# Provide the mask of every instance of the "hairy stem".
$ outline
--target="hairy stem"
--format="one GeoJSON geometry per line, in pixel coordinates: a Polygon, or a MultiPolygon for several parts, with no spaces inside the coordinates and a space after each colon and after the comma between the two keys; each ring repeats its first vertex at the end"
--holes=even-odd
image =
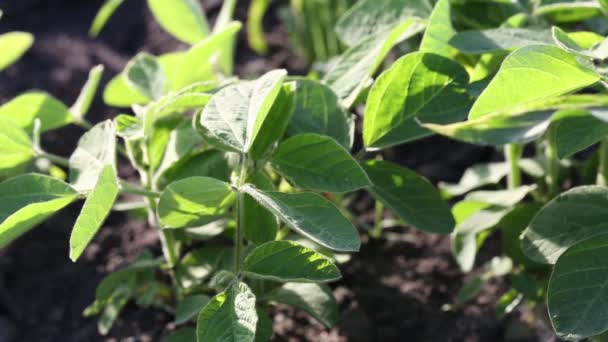
{"type": "Polygon", "coordinates": [[[237,222],[235,235],[234,266],[234,270],[237,275],[240,271],[241,263],[242,263],[244,239],[245,214],[245,193],[240,190],[240,187],[245,184],[248,174],[247,155],[242,154],[238,172],[237,188],[239,188],[236,201],[236,222],[237,222]]]}
{"type": "Polygon", "coordinates": [[[509,166],[508,182],[507,183],[509,189],[513,189],[519,187],[521,184],[521,171],[519,167],[519,161],[522,155],[523,151],[523,146],[520,144],[509,144],[504,146],[504,153],[505,159],[509,166]]]}

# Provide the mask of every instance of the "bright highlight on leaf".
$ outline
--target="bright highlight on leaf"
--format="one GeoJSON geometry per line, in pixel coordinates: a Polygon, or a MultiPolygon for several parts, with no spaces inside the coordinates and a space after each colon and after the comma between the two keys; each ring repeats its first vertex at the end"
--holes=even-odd
{"type": "Polygon", "coordinates": [[[22,32],[10,32],[0,35],[0,51],[3,51],[0,55],[0,71],[14,63],[30,48],[34,41],[34,37],[30,33],[22,32]]]}
{"type": "Polygon", "coordinates": [[[339,270],[330,259],[310,249],[291,241],[272,241],[256,247],[246,258],[244,262],[244,272],[253,278],[258,278],[267,279],[285,282],[326,282],[336,280],[341,277],[339,270]]]}

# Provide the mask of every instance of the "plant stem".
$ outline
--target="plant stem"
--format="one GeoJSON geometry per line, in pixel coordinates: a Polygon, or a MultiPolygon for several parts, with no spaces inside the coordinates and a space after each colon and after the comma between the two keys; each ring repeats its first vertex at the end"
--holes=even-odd
{"type": "Polygon", "coordinates": [[[374,220],[374,224],[372,229],[369,234],[371,238],[377,239],[381,237],[384,226],[383,227],[384,221],[384,204],[380,201],[376,200],[375,202],[374,215],[375,213],[374,220]]]}
{"type": "Polygon", "coordinates": [[[504,151],[505,159],[509,166],[508,183],[508,188],[513,189],[519,187],[521,184],[521,171],[518,164],[521,157],[523,153],[523,146],[520,144],[508,144],[504,146],[504,151]]]}
{"type": "Polygon", "coordinates": [[[239,190],[237,194],[236,205],[236,229],[235,233],[234,268],[235,274],[239,274],[241,265],[243,253],[244,238],[245,214],[245,193],[240,188],[247,181],[248,173],[247,156],[242,153],[239,168],[239,176],[237,182],[237,186],[239,190]]]}
{"type": "Polygon", "coordinates": [[[608,138],[604,138],[601,142],[598,150],[599,156],[599,162],[597,175],[597,179],[596,181],[597,185],[608,186],[608,138]]]}
{"type": "Polygon", "coordinates": [[[549,198],[552,198],[558,194],[559,190],[559,179],[560,163],[557,154],[555,142],[555,138],[552,130],[550,130],[547,141],[547,151],[546,151],[548,163],[549,173],[547,181],[548,187],[549,198]]]}
{"type": "Polygon", "coordinates": [[[236,0],[225,0],[217,17],[213,30],[215,33],[221,30],[232,20],[236,6],[237,2],[236,0]]]}
{"type": "Polygon", "coordinates": [[[37,157],[47,159],[53,163],[64,167],[69,167],[69,159],[50,153],[44,151],[40,151],[37,153],[37,157]]]}
{"type": "Polygon", "coordinates": [[[159,192],[147,189],[134,184],[128,182],[124,180],[120,180],[121,188],[122,192],[135,195],[139,195],[152,198],[159,198],[161,194],[159,192]]]}

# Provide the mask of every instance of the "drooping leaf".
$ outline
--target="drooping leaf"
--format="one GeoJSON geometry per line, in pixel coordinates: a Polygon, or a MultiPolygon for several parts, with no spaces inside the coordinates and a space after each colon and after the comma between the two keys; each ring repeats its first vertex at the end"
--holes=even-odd
{"type": "Polygon", "coordinates": [[[274,280],[284,282],[326,282],[336,280],[341,277],[340,272],[330,259],[319,253],[313,250],[291,241],[272,241],[263,244],[257,247],[245,258],[243,269],[246,274],[253,278],[258,278],[274,280]]]}
{"type": "Polygon", "coordinates": [[[134,104],[144,104],[150,102],[150,99],[135,89],[132,89],[122,73],[110,80],[104,89],[103,98],[106,105],[117,107],[128,107],[134,104]]]}
{"type": "Polygon", "coordinates": [[[354,191],[369,185],[370,181],[362,168],[343,147],[332,138],[312,133],[307,133],[294,136],[282,142],[278,147],[271,160],[272,166],[283,176],[300,188],[328,192],[343,192],[354,191]]]}
{"type": "Polygon", "coordinates": [[[580,242],[608,233],[608,220],[607,213],[604,209],[608,203],[608,191],[605,187],[593,186],[581,186],[561,194],[544,206],[534,218],[523,234],[522,249],[525,255],[536,262],[552,264],[570,247],[580,242]]]}
{"type": "Polygon", "coordinates": [[[17,61],[31,46],[33,44],[34,38],[32,34],[25,32],[11,32],[0,35],[0,50],[2,53],[0,56],[0,71],[17,61]]]}
{"type": "Polygon", "coordinates": [[[210,300],[209,296],[203,295],[192,295],[184,298],[177,303],[175,317],[175,324],[179,325],[188,322],[192,318],[196,316],[207,304],[210,300]]]}
{"type": "Polygon", "coordinates": [[[89,110],[98,88],[104,68],[103,65],[97,65],[90,70],[87,81],[83,87],[77,99],[70,109],[70,111],[74,117],[78,120],[83,118],[89,110]]]}
{"type": "Polygon", "coordinates": [[[227,290],[215,296],[211,300],[200,313],[198,317],[197,328],[197,341],[203,341],[247,342],[253,342],[255,337],[255,330],[258,319],[255,305],[256,301],[255,296],[244,282],[240,282],[232,286],[227,290]]]}
{"type": "Polygon", "coordinates": [[[517,28],[498,28],[489,30],[475,31],[463,31],[454,36],[449,42],[453,46],[460,51],[467,54],[474,54],[493,53],[517,49],[531,45],[554,45],[550,30],[544,30],[517,28]]]}
{"type": "Polygon", "coordinates": [[[70,238],[70,259],[75,262],[81,255],[101,226],[110,212],[119,193],[118,183],[118,179],[113,165],[106,165],[100,173],[95,186],[89,194],[74,225],[70,238]]]}
{"type": "Polygon", "coordinates": [[[319,82],[302,78],[296,80],[296,89],[293,116],[287,128],[287,132],[290,136],[303,133],[315,133],[329,136],[333,138],[346,148],[350,148],[352,144],[352,120],[347,112],[340,106],[339,101],[335,93],[327,86],[319,82]]]}
{"type": "Polygon", "coordinates": [[[581,110],[575,110],[571,111],[562,111],[553,116],[551,124],[551,129],[555,137],[555,145],[558,157],[561,158],[569,157],[575,153],[583,150],[598,142],[608,135],[608,124],[594,117],[589,111],[581,110]]]}
{"type": "MultiPolygon", "coordinates": [[[[246,239],[257,244],[261,244],[270,241],[275,240],[279,226],[278,221],[273,213],[269,211],[248,195],[245,195],[244,204],[244,212],[246,225],[244,227],[244,235],[246,239]]],[[[274,187],[271,180],[264,173],[259,171],[249,178],[248,182],[254,185],[259,189],[263,191],[273,191],[274,187]]]]}
{"type": "Polygon", "coordinates": [[[61,209],[77,199],[78,193],[67,184],[57,179],[48,176],[37,174],[25,174],[0,182],[0,248],[4,248],[14,240],[61,209]]]}
{"type": "Polygon", "coordinates": [[[156,57],[146,53],[139,53],[127,64],[123,75],[128,85],[149,99],[160,99],[167,89],[167,82],[164,70],[156,57]]]}
{"type": "Polygon", "coordinates": [[[401,143],[421,135],[417,130],[421,130],[413,118],[420,117],[420,121],[427,122],[452,123],[465,119],[469,101],[464,87],[468,82],[467,72],[458,64],[444,57],[428,53],[415,52],[404,56],[394,63],[392,67],[381,75],[372,86],[368,97],[364,119],[363,138],[366,149],[374,149],[387,147],[401,143]]]}
{"type": "Polygon", "coordinates": [[[15,175],[24,170],[33,159],[35,154],[32,142],[25,131],[8,119],[0,116],[0,153],[2,156],[0,159],[0,176],[7,177],[15,175]]]}
{"type": "Polygon", "coordinates": [[[372,160],[362,165],[372,181],[372,185],[369,190],[375,198],[379,200],[392,210],[402,219],[416,228],[427,232],[446,234],[451,232],[455,224],[448,205],[442,199],[436,188],[425,179],[408,169],[389,162],[372,160]]]}
{"type": "Polygon", "coordinates": [[[286,283],[271,295],[271,300],[281,303],[287,304],[306,312],[323,324],[326,328],[331,328],[335,326],[338,320],[338,306],[331,290],[326,284],[304,283],[286,283]]]}
{"type": "Polygon", "coordinates": [[[218,147],[232,151],[247,153],[252,146],[273,104],[281,89],[282,82],[286,75],[286,70],[274,70],[254,81],[243,82],[224,88],[214,95],[211,100],[204,109],[200,119],[200,126],[203,135],[208,142],[218,147]]]}
{"type": "Polygon", "coordinates": [[[263,192],[250,185],[245,185],[243,190],[266,208],[272,212],[289,227],[319,244],[336,251],[357,251],[360,246],[360,239],[356,229],[333,204],[318,194],[305,192],[292,194],[276,192],[263,192]]]}
{"type": "Polygon", "coordinates": [[[70,182],[74,188],[80,191],[87,191],[94,188],[104,167],[110,165],[115,168],[116,164],[116,135],[114,123],[109,119],[96,125],[82,136],[79,141],[77,147],[70,157],[70,177],[69,175],[70,182]]]}
{"type": "Polygon", "coordinates": [[[207,20],[199,2],[195,0],[148,0],[148,4],[153,14],[156,19],[164,29],[176,38],[186,43],[192,44],[196,43],[207,36],[209,32],[207,20]]]}
{"type": "Polygon", "coordinates": [[[495,162],[497,163],[478,164],[466,169],[458,184],[439,183],[439,188],[452,196],[460,196],[476,188],[491,184],[496,184],[509,173],[509,164],[502,162],[495,162]]]}
{"type": "Polygon", "coordinates": [[[429,53],[433,53],[447,57],[451,57],[457,52],[449,43],[450,41],[457,33],[452,25],[451,18],[450,0],[440,0],[435,3],[435,5],[429,17],[427,26],[420,45],[419,51],[429,53]]]}
{"type": "Polygon", "coordinates": [[[497,74],[476,101],[469,114],[469,119],[476,119],[496,111],[511,109],[534,101],[570,93],[591,85],[598,81],[598,76],[592,71],[582,66],[576,61],[575,57],[559,48],[552,46],[533,45],[525,47],[515,51],[506,58],[497,74]]]}
{"type": "Polygon", "coordinates": [[[232,203],[235,197],[231,187],[228,183],[223,182],[213,178],[205,177],[190,177],[172,183],[168,185],[161,195],[158,206],[158,213],[162,226],[166,228],[180,228],[197,226],[209,222],[209,220],[222,214],[232,203]]]}
{"type": "Polygon", "coordinates": [[[578,340],[600,334],[608,330],[608,319],[605,315],[605,299],[608,291],[605,285],[608,281],[608,274],[603,261],[608,254],[608,236],[604,235],[585,240],[574,245],[567,250],[558,258],[549,282],[547,297],[547,304],[551,321],[556,332],[562,338],[570,340],[578,340]]]}
{"type": "Polygon", "coordinates": [[[402,1],[398,0],[360,0],[342,16],[336,25],[335,30],[342,41],[349,46],[354,46],[360,43],[365,39],[379,33],[387,33],[407,20],[415,17],[422,19],[426,18],[430,14],[432,9],[429,3],[425,0],[402,1]]]}
{"type": "Polygon", "coordinates": [[[355,102],[362,91],[371,84],[371,78],[390,50],[399,42],[412,36],[421,31],[424,27],[424,23],[418,19],[409,19],[389,32],[381,32],[366,38],[358,44],[353,46],[339,56],[333,66],[323,77],[322,82],[330,87],[336,94],[345,108],[350,108],[355,102]]]}
{"type": "Polygon", "coordinates": [[[422,124],[422,126],[442,135],[466,142],[485,145],[493,145],[498,146],[513,143],[525,143],[536,139],[542,135],[550,124],[551,118],[555,113],[564,110],[571,110],[592,109],[604,106],[608,99],[602,95],[568,95],[564,96],[547,98],[533,101],[515,108],[490,113],[476,119],[470,119],[464,122],[446,125],[428,124],[422,124]]]}
{"type": "Polygon", "coordinates": [[[208,280],[211,275],[219,270],[232,267],[234,264],[233,258],[234,254],[231,248],[225,247],[202,247],[189,252],[183,257],[176,267],[176,277],[181,286],[186,289],[199,285],[208,280]]]}
{"type": "Polygon", "coordinates": [[[73,118],[68,108],[60,101],[46,93],[40,92],[31,92],[20,95],[0,107],[0,117],[8,119],[27,131],[31,131],[33,127],[35,119],[40,119],[41,126],[39,131],[43,132],[64,126],[73,122],[73,118]]]}

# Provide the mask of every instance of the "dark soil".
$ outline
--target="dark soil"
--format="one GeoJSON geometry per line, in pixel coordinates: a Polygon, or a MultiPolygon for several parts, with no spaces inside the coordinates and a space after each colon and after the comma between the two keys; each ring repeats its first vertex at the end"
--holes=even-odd
{"type": "MultiPolygon", "coordinates": [[[[444,312],[441,306],[453,302],[456,292],[468,278],[462,275],[450,255],[449,238],[420,233],[409,229],[390,229],[383,239],[365,242],[360,253],[342,267],[344,279],[333,285],[340,304],[341,316],[339,326],[329,332],[305,314],[283,306],[274,309],[275,341],[450,341],[555,340],[544,326],[523,329],[531,313],[525,307],[502,319],[495,315],[495,303],[508,287],[505,279],[494,279],[484,289],[479,297],[455,312],[444,312]]],[[[119,214],[112,214],[80,262],[71,263],[68,258],[68,238],[80,205],[73,205],[0,252],[0,341],[158,341],[173,328],[170,317],[160,311],[129,306],[106,338],[98,335],[95,318],[83,318],[82,311],[93,299],[96,285],[105,274],[123,266],[146,247],[159,254],[156,233],[142,221],[119,214]]],[[[0,32],[22,30],[34,33],[37,41],[22,60],[0,74],[0,104],[29,89],[42,89],[69,103],[74,101],[91,67],[96,64],[105,64],[104,82],[121,69],[130,57],[140,50],[159,53],[186,47],[164,33],[152,19],[143,0],[126,1],[97,40],[88,38],[87,29],[102,0],[0,0],[0,7],[6,12],[0,23],[0,32]]],[[[433,181],[457,181],[467,166],[496,158],[494,150],[455,143],[439,137],[432,137],[394,150],[387,158],[417,170],[433,181]]],[[[306,63],[289,51],[285,30],[278,24],[272,10],[267,21],[272,53],[265,57],[257,56],[247,48],[242,34],[237,54],[237,74],[254,75],[271,68],[284,67],[297,74],[305,73],[306,63]]],[[[66,155],[73,149],[82,130],[72,127],[49,133],[43,138],[51,152],[66,155]]],[[[115,115],[118,110],[106,108],[98,95],[89,118],[95,122],[115,115]]],[[[356,207],[365,218],[371,214],[370,198],[362,197],[356,207]]],[[[213,16],[220,1],[203,1],[206,10],[213,16]]],[[[479,265],[494,254],[490,243],[483,253],[479,265]]],[[[248,0],[239,5],[238,18],[245,18],[248,0]]],[[[132,171],[124,166],[119,172],[128,178],[132,171]]]]}

